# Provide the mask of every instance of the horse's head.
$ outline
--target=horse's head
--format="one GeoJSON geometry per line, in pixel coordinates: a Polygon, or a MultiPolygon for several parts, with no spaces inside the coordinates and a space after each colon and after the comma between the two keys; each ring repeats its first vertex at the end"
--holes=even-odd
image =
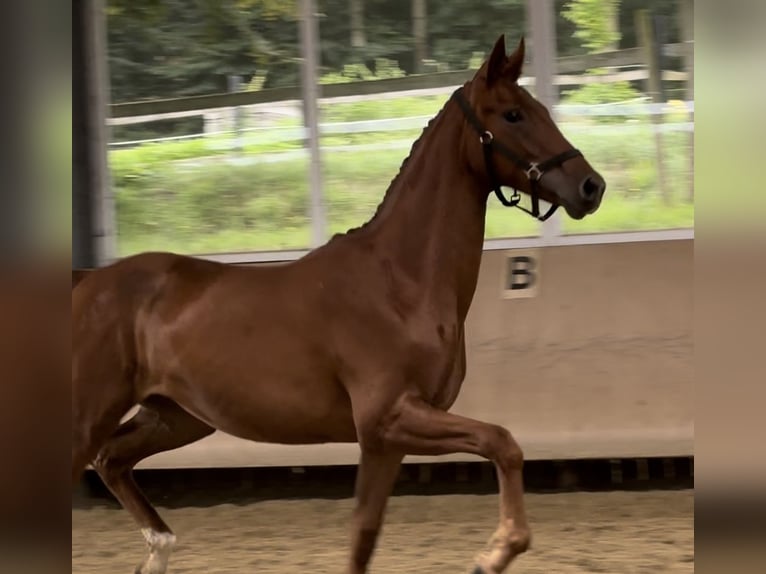
{"type": "MultiPolygon", "coordinates": [[[[499,37],[489,58],[480,68],[471,82],[468,94],[455,93],[473,129],[465,132],[468,159],[473,171],[487,175],[493,188],[499,193],[499,186],[508,186],[531,195],[535,212],[537,216],[537,197],[564,208],[571,218],[580,219],[595,212],[600,205],[606,186],[604,179],[567,140],[556,125],[546,107],[518,84],[524,61],[525,49],[523,37],[515,52],[507,57],[504,36],[499,37]]],[[[517,203],[520,196],[513,196],[517,203]]],[[[505,200],[507,206],[514,204],[505,200]]]]}

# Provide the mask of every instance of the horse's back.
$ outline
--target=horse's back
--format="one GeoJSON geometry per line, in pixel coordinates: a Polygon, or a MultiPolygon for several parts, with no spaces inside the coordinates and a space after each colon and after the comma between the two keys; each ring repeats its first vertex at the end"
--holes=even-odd
{"type": "Polygon", "coordinates": [[[149,294],[157,290],[168,277],[182,275],[192,282],[196,279],[203,279],[221,271],[224,266],[219,263],[168,252],[146,252],[121,259],[104,267],[96,269],[72,269],[72,281],[73,297],[88,298],[108,290],[112,290],[124,297],[132,297],[149,294]]]}

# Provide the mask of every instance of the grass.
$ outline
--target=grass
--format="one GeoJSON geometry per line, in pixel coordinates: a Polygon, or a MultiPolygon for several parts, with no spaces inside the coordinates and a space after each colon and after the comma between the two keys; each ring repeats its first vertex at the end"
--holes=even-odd
{"type": "MultiPolygon", "coordinates": [[[[118,245],[119,255],[158,249],[194,253],[303,248],[309,246],[311,225],[308,215],[308,157],[285,156],[277,163],[233,164],[224,160],[235,158],[257,158],[262,155],[302,149],[302,141],[270,142],[267,131],[237,154],[221,145],[231,141],[223,135],[203,140],[152,143],[129,149],[115,149],[109,153],[117,205],[118,245]]],[[[598,131],[599,124],[580,121],[561,127],[567,136],[605,176],[609,187],[602,207],[596,215],[577,222],[563,216],[564,233],[584,233],[692,227],[694,222],[694,204],[684,200],[689,185],[688,154],[689,134],[679,132],[664,135],[663,160],[666,166],[669,204],[664,202],[659,188],[655,144],[650,125],[641,122],[623,125],[631,131],[598,131]]],[[[406,142],[402,147],[372,151],[323,151],[323,188],[329,234],[359,226],[372,215],[414,141],[421,133],[420,128],[387,132],[324,135],[320,144],[325,147],[406,142]]],[[[336,104],[323,110],[322,121],[333,122],[436,114],[448,95],[336,104]]],[[[486,229],[486,238],[531,236],[539,234],[539,224],[521,211],[505,209],[490,195],[486,229]]]]}
{"type": "MultiPolygon", "coordinates": [[[[120,255],[160,249],[189,254],[307,248],[310,244],[311,232],[309,218],[304,218],[278,226],[261,225],[255,224],[246,229],[239,227],[229,230],[223,229],[204,231],[192,226],[180,226],[171,233],[159,227],[139,234],[120,234],[119,239],[120,255]]],[[[563,232],[569,234],[577,234],[622,231],[682,228],[693,226],[693,204],[679,203],[669,207],[664,205],[659,197],[634,201],[629,206],[627,202],[613,202],[605,201],[598,213],[580,221],[575,221],[563,216],[563,232]]],[[[539,226],[531,217],[517,210],[510,210],[498,205],[491,196],[486,225],[486,239],[536,236],[539,232],[539,226]]],[[[343,217],[330,220],[328,227],[329,233],[342,232],[363,222],[364,218],[343,217]]]]}

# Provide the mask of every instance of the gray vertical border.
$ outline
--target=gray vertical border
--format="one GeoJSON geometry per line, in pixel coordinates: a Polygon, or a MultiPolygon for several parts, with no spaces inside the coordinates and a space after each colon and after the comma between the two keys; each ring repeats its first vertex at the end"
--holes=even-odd
{"type": "Polygon", "coordinates": [[[85,146],[85,155],[73,185],[84,186],[83,191],[73,190],[73,194],[78,192],[80,201],[88,201],[90,214],[83,219],[77,218],[77,225],[89,227],[85,229],[73,229],[73,233],[80,234],[82,240],[90,243],[89,247],[76,242],[86,265],[103,266],[116,258],[116,248],[114,203],[107,155],[108,131],[106,123],[109,101],[106,19],[104,0],[80,0],[75,17],[81,18],[83,29],[81,61],[76,61],[72,64],[84,68],[84,85],[74,93],[86,101],[85,112],[88,116],[79,120],[85,122],[85,131],[77,130],[78,137],[86,137],[88,141],[77,144],[85,146]]]}
{"type": "Polygon", "coordinates": [[[310,201],[309,210],[312,230],[311,247],[316,247],[324,243],[326,239],[326,226],[323,196],[318,118],[318,111],[319,88],[317,74],[319,47],[318,18],[315,0],[301,0],[300,23],[300,36],[302,56],[302,82],[304,122],[308,134],[307,141],[310,159],[309,164],[309,189],[310,201]]]}
{"type": "MultiPolygon", "coordinates": [[[[535,77],[535,90],[537,97],[550,111],[555,121],[555,107],[558,103],[558,91],[554,81],[556,73],[556,59],[557,51],[555,21],[555,9],[553,0],[526,0],[526,16],[528,33],[531,38],[532,57],[531,55],[532,70],[535,77]]],[[[561,235],[561,213],[557,211],[551,218],[541,224],[541,235],[545,245],[561,235]]]]}

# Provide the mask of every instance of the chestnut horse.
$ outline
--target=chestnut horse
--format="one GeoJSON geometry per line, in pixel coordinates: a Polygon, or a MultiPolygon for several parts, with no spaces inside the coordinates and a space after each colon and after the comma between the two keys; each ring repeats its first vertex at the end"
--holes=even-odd
{"type": "Polygon", "coordinates": [[[571,218],[580,219],[598,210],[606,186],[603,179],[559,131],[546,108],[518,84],[524,58],[524,41],[507,57],[503,35],[474,77],[459,88],[424,129],[372,218],[362,226],[335,237],[296,261],[281,265],[233,266],[170,253],[143,253],[73,278],[72,310],[73,480],[77,480],[89,462],[142,530],[150,550],[137,573],[163,574],[176,537],[133,482],[132,467],[143,458],[197,441],[218,430],[249,440],[287,444],[358,442],[360,452],[347,573],[367,573],[384,517],[386,504],[405,455],[477,454],[495,463],[499,484],[499,526],[472,566],[474,573],[499,574],[531,543],[523,502],[522,451],[508,429],[449,413],[466,373],[464,324],[475,291],[482,253],[487,200],[493,190],[505,205],[520,207],[520,191],[531,196],[531,214],[540,218],[538,199],[563,207],[571,218]],[[133,419],[119,423],[135,404],[141,407],[133,419]],[[500,186],[518,189],[507,200],[500,186]]]}

